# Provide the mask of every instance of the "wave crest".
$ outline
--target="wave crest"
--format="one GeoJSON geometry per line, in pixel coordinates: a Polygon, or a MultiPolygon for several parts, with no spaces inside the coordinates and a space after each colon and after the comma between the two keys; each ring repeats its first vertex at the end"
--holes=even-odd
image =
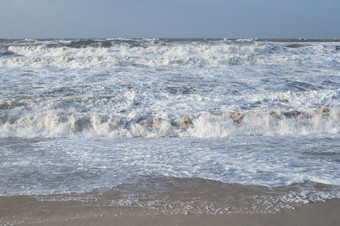
{"type": "Polygon", "coordinates": [[[67,112],[60,110],[53,110],[42,112],[28,112],[15,115],[8,114],[0,116],[0,125],[1,137],[10,137],[14,136],[25,137],[38,137],[83,136],[126,137],[126,138],[139,137],[151,138],[154,137],[217,137],[240,136],[240,135],[251,136],[258,135],[263,136],[297,134],[326,133],[340,133],[340,109],[335,107],[332,108],[324,107],[322,108],[314,109],[304,112],[293,110],[285,112],[272,111],[268,112],[245,113],[239,112],[222,112],[218,114],[203,112],[196,115],[190,114],[179,117],[172,117],[150,116],[132,118],[126,117],[119,117],[107,114],[90,113],[85,114],[71,110],[67,112]]]}

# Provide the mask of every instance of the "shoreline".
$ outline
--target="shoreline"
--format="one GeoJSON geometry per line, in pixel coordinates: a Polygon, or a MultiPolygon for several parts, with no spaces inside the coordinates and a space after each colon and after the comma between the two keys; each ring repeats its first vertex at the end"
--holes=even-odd
{"type": "Polygon", "coordinates": [[[235,226],[242,225],[259,225],[263,226],[270,225],[298,225],[302,226],[325,225],[337,225],[340,221],[340,216],[337,212],[340,208],[340,198],[326,199],[315,198],[321,192],[331,188],[320,184],[314,184],[316,190],[310,194],[313,198],[306,198],[302,200],[300,194],[303,185],[275,188],[256,186],[246,186],[238,184],[224,184],[220,182],[201,179],[167,178],[159,177],[157,178],[147,178],[135,184],[125,184],[105,191],[95,190],[89,193],[79,194],[4,196],[0,196],[0,225],[143,225],[231,225],[235,226]]]}
{"type": "Polygon", "coordinates": [[[215,215],[211,214],[161,214],[156,212],[152,212],[144,207],[132,207],[102,206],[85,204],[79,201],[38,201],[37,199],[27,196],[14,196],[12,197],[0,197],[0,204],[1,209],[0,220],[0,225],[203,225],[264,225],[301,225],[299,226],[335,225],[340,222],[340,218],[338,211],[340,208],[340,199],[329,200],[325,202],[321,202],[305,204],[295,209],[286,209],[279,213],[260,214],[260,213],[253,214],[245,213],[232,214],[228,215],[220,214],[215,215]]]}

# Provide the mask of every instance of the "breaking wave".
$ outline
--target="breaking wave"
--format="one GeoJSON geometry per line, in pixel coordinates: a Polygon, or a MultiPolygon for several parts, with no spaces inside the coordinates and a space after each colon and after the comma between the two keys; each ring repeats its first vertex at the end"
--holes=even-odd
{"type": "MultiPolygon", "coordinates": [[[[13,103],[6,102],[0,103],[0,110],[7,113],[0,115],[0,131],[1,137],[48,137],[81,136],[120,137],[132,138],[137,137],[151,138],[156,137],[212,137],[245,136],[263,136],[280,135],[299,134],[340,133],[340,107],[326,107],[311,109],[304,111],[291,110],[287,111],[278,111],[274,110],[259,112],[248,112],[226,111],[190,113],[186,115],[168,115],[162,114],[146,115],[133,113],[127,114],[113,114],[93,111],[85,112],[80,111],[73,107],[66,109],[43,109],[40,104],[32,102],[30,99],[13,103]]],[[[59,104],[49,104],[52,106],[59,104]]]]}

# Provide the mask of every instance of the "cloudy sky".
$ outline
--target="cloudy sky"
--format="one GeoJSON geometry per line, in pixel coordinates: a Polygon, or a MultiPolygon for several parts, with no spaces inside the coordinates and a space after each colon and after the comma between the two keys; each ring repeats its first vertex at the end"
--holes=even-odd
{"type": "Polygon", "coordinates": [[[220,38],[224,37],[231,38],[340,38],[340,0],[0,0],[0,38],[94,38],[117,37],[167,37],[220,38]]]}

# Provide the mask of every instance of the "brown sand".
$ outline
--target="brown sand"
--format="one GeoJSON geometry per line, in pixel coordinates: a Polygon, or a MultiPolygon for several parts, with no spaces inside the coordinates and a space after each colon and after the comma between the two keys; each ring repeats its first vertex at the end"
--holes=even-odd
{"type": "Polygon", "coordinates": [[[282,201],[283,194],[294,192],[293,188],[282,188],[274,190],[262,187],[247,187],[239,185],[226,185],[221,183],[198,179],[169,179],[155,178],[138,184],[121,186],[108,192],[100,192],[96,191],[86,194],[35,196],[22,196],[0,197],[0,225],[199,225],[231,225],[235,226],[242,225],[278,225],[321,226],[340,225],[340,199],[334,199],[323,202],[310,203],[306,204],[282,201]]]}

